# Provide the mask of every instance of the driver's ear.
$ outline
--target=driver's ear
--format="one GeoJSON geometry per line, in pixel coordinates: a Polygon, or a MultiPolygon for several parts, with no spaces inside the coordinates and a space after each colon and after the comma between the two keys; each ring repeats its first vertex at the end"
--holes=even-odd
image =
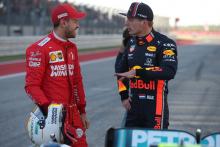
{"type": "Polygon", "coordinates": [[[148,25],[148,21],[147,20],[143,20],[143,24],[148,25]]]}
{"type": "Polygon", "coordinates": [[[62,27],[66,26],[67,22],[66,19],[61,19],[60,22],[60,26],[62,27]]]}

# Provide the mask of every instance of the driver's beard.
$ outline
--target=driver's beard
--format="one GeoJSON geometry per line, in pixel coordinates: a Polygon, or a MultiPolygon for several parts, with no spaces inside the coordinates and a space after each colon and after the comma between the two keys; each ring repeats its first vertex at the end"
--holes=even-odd
{"type": "Polygon", "coordinates": [[[73,30],[73,31],[68,28],[67,28],[65,32],[66,38],[75,38],[77,33],[77,30],[79,29],[73,30]],[[72,32],[75,31],[75,33],[72,32]]]}

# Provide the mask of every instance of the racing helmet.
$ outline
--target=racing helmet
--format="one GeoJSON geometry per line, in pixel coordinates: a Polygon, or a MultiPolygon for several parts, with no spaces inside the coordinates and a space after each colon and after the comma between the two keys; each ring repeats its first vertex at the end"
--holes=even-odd
{"type": "Polygon", "coordinates": [[[62,113],[63,105],[61,104],[50,104],[48,108],[48,112],[47,117],[44,116],[42,112],[38,106],[35,107],[31,113],[30,113],[26,123],[26,127],[28,134],[28,135],[31,140],[35,145],[39,145],[51,142],[55,142],[59,143],[62,142],[63,138],[61,131],[63,114],[62,113]]]}

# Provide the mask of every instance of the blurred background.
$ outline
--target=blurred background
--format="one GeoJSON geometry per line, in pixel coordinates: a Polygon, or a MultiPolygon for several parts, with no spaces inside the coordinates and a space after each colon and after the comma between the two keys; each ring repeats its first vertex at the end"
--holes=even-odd
{"type": "MultiPolygon", "coordinates": [[[[88,136],[89,147],[100,147],[104,146],[105,134],[108,128],[113,127],[117,128],[121,127],[121,123],[125,112],[121,104],[119,95],[117,93],[117,86],[114,75],[114,64],[116,55],[121,44],[122,33],[125,21],[125,18],[117,14],[120,12],[127,12],[130,5],[134,0],[44,0],[0,0],[0,109],[0,147],[26,147],[31,145],[24,126],[25,120],[32,109],[34,104],[26,95],[24,91],[25,65],[25,49],[32,43],[40,39],[52,30],[52,25],[50,19],[50,11],[56,4],[66,2],[71,3],[78,9],[86,12],[88,16],[84,20],[80,21],[79,35],[75,38],[70,40],[77,44],[79,51],[79,56],[83,77],[87,101],[87,111],[89,119],[91,123],[91,128],[87,131],[88,136]]],[[[155,30],[162,32],[176,41],[178,48],[178,56],[179,62],[178,71],[175,79],[170,81],[168,101],[170,108],[170,129],[183,130],[193,134],[197,128],[202,128],[202,137],[215,132],[220,132],[220,67],[220,16],[218,11],[220,10],[220,0],[214,0],[150,0],[146,1],[142,1],[150,5],[155,14],[154,25],[155,30]]]]}
{"type": "MultiPolygon", "coordinates": [[[[124,24],[124,18],[117,13],[126,11],[131,1],[119,2],[115,1],[109,2],[99,1],[93,2],[89,0],[88,1],[72,0],[67,1],[51,0],[0,0],[0,36],[8,36],[43,35],[50,32],[51,28],[50,13],[52,8],[57,4],[61,2],[69,2],[74,4],[79,10],[86,11],[88,15],[87,18],[80,23],[81,27],[79,34],[114,34],[121,33],[122,28],[124,24]]],[[[168,31],[172,29],[198,31],[220,31],[219,23],[220,25],[220,19],[216,17],[216,13],[219,7],[216,7],[215,3],[209,6],[213,8],[207,10],[202,4],[206,5],[207,2],[200,1],[195,0],[200,4],[201,12],[197,10],[197,8],[193,1],[184,8],[184,4],[188,1],[180,2],[179,3],[172,0],[168,0],[170,1],[166,1],[166,6],[164,2],[154,1],[156,2],[150,1],[148,3],[152,8],[156,16],[154,22],[156,29],[160,31],[168,31]],[[181,10],[177,7],[183,8],[185,12],[180,13],[181,10]],[[194,11],[190,10],[193,5],[194,11]],[[199,15],[194,16],[197,11],[199,15]]]]}
{"type": "MultiPolygon", "coordinates": [[[[43,35],[51,31],[52,27],[50,16],[51,9],[60,2],[57,0],[0,0],[0,32],[1,36],[10,36],[39,35],[43,35]]],[[[81,22],[81,28],[78,34],[105,34],[120,33],[121,29],[123,26],[124,19],[120,16],[115,13],[111,13],[112,9],[104,9],[103,11],[101,7],[89,6],[81,4],[76,4],[76,8],[80,10],[86,11],[88,15],[86,19],[81,22]]]]}
{"type": "MultiPolygon", "coordinates": [[[[51,10],[56,4],[61,3],[57,0],[0,0],[0,36],[19,36],[43,35],[51,31],[51,25],[50,14],[51,10]]],[[[114,34],[121,33],[124,23],[125,18],[117,14],[123,10],[113,8],[94,5],[90,5],[81,3],[76,3],[75,5],[77,9],[87,12],[88,15],[86,19],[82,20],[80,23],[81,29],[79,30],[79,34],[114,34]]],[[[169,17],[162,17],[156,16],[155,23],[155,27],[160,30],[167,31],[170,29],[169,22],[169,17]]]]}

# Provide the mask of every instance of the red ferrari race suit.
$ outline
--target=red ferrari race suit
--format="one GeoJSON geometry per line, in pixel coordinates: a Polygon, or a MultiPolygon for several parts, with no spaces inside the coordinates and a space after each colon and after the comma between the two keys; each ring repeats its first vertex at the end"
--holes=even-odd
{"type": "Polygon", "coordinates": [[[134,69],[136,70],[136,74],[135,78],[121,80],[118,80],[118,89],[121,96],[122,101],[126,99],[131,98],[131,109],[127,113],[125,124],[125,127],[139,127],[159,129],[164,129],[168,128],[169,122],[169,114],[167,101],[168,87],[168,80],[173,79],[176,73],[177,67],[177,51],[175,42],[167,37],[153,30],[148,35],[141,37],[131,37],[126,46],[124,54],[119,53],[117,57],[115,65],[115,69],[116,73],[122,73],[134,69]]]}
{"type": "MultiPolygon", "coordinates": [[[[80,114],[85,113],[85,109],[86,103],[81,74],[80,67],[78,59],[77,48],[75,44],[69,41],[64,40],[60,38],[53,32],[41,40],[36,42],[27,48],[26,53],[26,79],[25,88],[26,92],[32,99],[35,103],[45,111],[47,111],[48,105],[51,103],[56,103],[63,104],[66,108],[71,105],[74,108],[71,108],[73,116],[69,118],[74,118],[73,127],[78,130],[82,129],[84,135],[74,136],[78,141],[78,142],[71,146],[78,147],[87,147],[85,132],[80,116],[80,114]]],[[[73,120],[67,120],[71,122],[73,120]]]]}

